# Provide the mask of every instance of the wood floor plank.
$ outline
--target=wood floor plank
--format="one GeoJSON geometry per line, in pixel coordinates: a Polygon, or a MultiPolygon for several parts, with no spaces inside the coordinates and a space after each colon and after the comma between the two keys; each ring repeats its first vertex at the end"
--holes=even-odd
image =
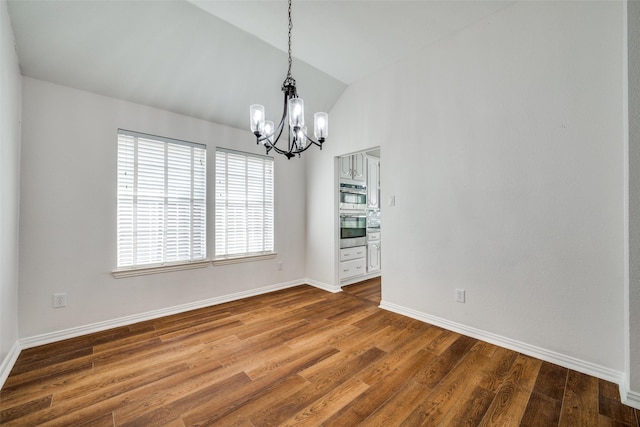
{"type": "Polygon", "coordinates": [[[598,422],[598,379],[572,370],[569,370],[559,425],[560,427],[568,426],[597,426],[598,422]]]}
{"type": "MultiPolygon", "coordinates": [[[[421,349],[417,353],[397,365],[393,371],[389,372],[378,381],[369,382],[370,388],[356,398],[346,406],[324,422],[324,425],[328,427],[339,427],[355,425],[370,416],[371,413],[384,405],[390,408],[394,405],[388,401],[407,385],[407,382],[434,359],[436,355],[430,352],[421,349]]],[[[363,374],[358,375],[359,378],[368,377],[370,370],[368,367],[363,374]]]]}
{"type": "Polygon", "coordinates": [[[186,424],[200,427],[215,426],[253,425],[250,419],[253,415],[266,409],[276,404],[285,397],[288,397],[298,392],[309,384],[305,379],[297,375],[293,375],[285,378],[280,382],[275,382],[268,388],[263,391],[238,402],[232,407],[227,407],[226,411],[214,408],[206,408],[197,410],[185,415],[186,424]]]}
{"type": "Polygon", "coordinates": [[[342,383],[323,396],[280,424],[281,427],[305,426],[316,426],[320,424],[370,387],[353,376],[351,378],[342,383]]]}
{"type": "Polygon", "coordinates": [[[185,396],[172,402],[145,413],[128,421],[118,420],[118,413],[116,410],[116,419],[119,425],[124,427],[147,426],[155,425],[179,419],[183,413],[201,405],[206,402],[214,400],[228,392],[228,390],[237,388],[242,385],[250,383],[251,379],[242,372],[241,372],[222,381],[214,383],[195,392],[192,392],[185,396]]]}
{"type": "Polygon", "coordinates": [[[562,405],[561,400],[552,399],[546,395],[534,391],[531,395],[520,423],[521,426],[540,427],[544,427],[552,425],[557,426],[559,421],[562,405]]]}
{"type": "Polygon", "coordinates": [[[454,343],[461,335],[455,332],[446,330],[442,330],[438,337],[431,342],[425,349],[434,353],[440,355],[448,349],[450,345],[454,343]]]}
{"type": "Polygon", "coordinates": [[[479,426],[511,426],[519,424],[524,414],[539,371],[542,364],[541,360],[522,355],[518,355],[508,376],[503,384],[498,390],[495,397],[482,420],[479,426]]]}
{"type": "Polygon", "coordinates": [[[360,425],[365,426],[398,426],[406,418],[408,414],[412,413],[415,407],[419,405],[424,397],[428,393],[428,389],[423,385],[415,381],[409,381],[394,395],[383,405],[377,408],[370,408],[372,414],[365,418],[360,425]]]}
{"type": "MultiPolygon", "coordinates": [[[[474,375],[480,368],[489,362],[488,358],[479,351],[466,351],[459,361],[455,363],[443,377],[435,383],[421,381],[429,391],[422,400],[403,421],[402,425],[410,426],[415,425],[431,426],[436,425],[446,425],[445,418],[459,402],[464,401],[463,396],[467,395],[468,400],[475,391],[480,378],[474,375]]],[[[420,377],[416,376],[418,382],[420,377]]]]}
{"type": "Polygon", "coordinates": [[[114,426],[113,413],[109,412],[91,419],[85,421],[81,421],[73,427],[110,427],[114,426]]]}
{"type": "Polygon", "coordinates": [[[380,362],[367,368],[358,375],[358,378],[369,385],[375,384],[396,370],[398,366],[401,366],[409,360],[429,343],[440,332],[433,328],[429,328],[422,331],[413,332],[413,335],[406,337],[405,341],[389,351],[380,362]]]}
{"type": "Polygon", "coordinates": [[[45,397],[37,399],[21,404],[15,406],[9,407],[0,411],[0,424],[6,423],[15,419],[22,417],[26,414],[46,408],[51,406],[52,399],[51,395],[45,397]]]}
{"type": "Polygon", "coordinates": [[[22,351],[0,394],[0,425],[5,426],[114,426],[131,425],[173,427],[299,425],[337,427],[364,425],[396,426],[401,425],[456,426],[500,425],[545,426],[607,426],[638,427],[638,412],[621,403],[617,385],[582,374],[376,307],[380,300],[380,278],[345,287],[342,293],[330,293],[304,285],[135,324],[22,351]]]}
{"type": "Polygon", "coordinates": [[[254,424],[261,425],[277,425],[290,417],[292,413],[296,413],[308,405],[322,397],[328,392],[351,377],[355,375],[368,365],[374,362],[385,353],[375,347],[367,351],[356,358],[337,366],[330,372],[317,378],[313,378],[315,382],[312,383],[291,397],[284,399],[274,406],[256,414],[251,419],[254,424]]]}
{"type": "MultiPolygon", "coordinates": [[[[329,346],[304,355],[277,369],[264,376],[257,378],[250,383],[229,391],[223,396],[214,402],[210,402],[187,413],[184,417],[187,424],[200,426],[215,425],[221,425],[219,419],[226,417],[228,420],[232,413],[237,415],[243,412],[241,408],[272,393],[274,388],[278,388],[281,383],[286,382],[292,377],[302,380],[306,387],[309,383],[297,374],[306,367],[328,358],[337,351],[329,346]]],[[[260,408],[266,410],[274,405],[260,408]]]]}
{"type": "Polygon", "coordinates": [[[495,397],[495,394],[481,387],[476,386],[474,387],[468,387],[461,396],[459,401],[454,403],[453,405],[441,420],[440,425],[453,426],[478,426],[495,397]]]}
{"type": "Polygon", "coordinates": [[[604,415],[623,425],[635,427],[637,424],[636,416],[633,408],[624,405],[618,400],[611,399],[600,395],[599,398],[599,414],[604,415]]]}
{"type": "Polygon", "coordinates": [[[415,377],[414,380],[421,383],[426,387],[430,389],[436,386],[458,363],[469,351],[478,340],[468,337],[459,335],[457,340],[444,352],[426,369],[415,377]]]}

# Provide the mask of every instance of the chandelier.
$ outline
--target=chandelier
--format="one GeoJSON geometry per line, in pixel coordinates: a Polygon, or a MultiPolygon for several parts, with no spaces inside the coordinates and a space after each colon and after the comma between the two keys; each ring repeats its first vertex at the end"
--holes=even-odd
{"type": "Polygon", "coordinates": [[[292,59],[291,38],[292,27],[291,8],[291,0],[288,0],[288,71],[281,89],[284,93],[284,105],[282,117],[278,125],[274,127],[274,122],[265,119],[265,111],[264,106],[257,104],[250,105],[250,127],[256,138],[256,144],[261,143],[265,146],[267,155],[272,150],[289,158],[299,155],[313,145],[318,146],[322,150],[322,145],[328,135],[328,114],[323,112],[314,113],[314,135],[317,141],[308,136],[304,120],[304,103],[302,98],[298,97],[295,80],[291,74],[292,59]],[[282,146],[278,148],[277,144],[285,129],[285,125],[287,129],[288,143],[286,149],[282,146]]]}

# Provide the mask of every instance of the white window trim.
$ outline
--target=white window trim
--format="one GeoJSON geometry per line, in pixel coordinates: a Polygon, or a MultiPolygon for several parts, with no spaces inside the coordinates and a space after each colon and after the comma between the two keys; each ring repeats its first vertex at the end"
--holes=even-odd
{"type": "Polygon", "coordinates": [[[168,272],[204,268],[208,267],[210,260],[203,260],[188,262],[182,262],[159,265],[148,265],[136,267],[131,267],[123,268],[112,271],[112,276],[117,279],[131,277],[154,274],[168,272]]]}
{"type": "Polygon", "coordinates": [[[220,257],[212,260],[212,264],[215,266],[234,264],[248,262],[258,261],[274,259],[278,256],[276,251],[262,254],[250,255],[252,254],[237,256],[220,257]]]}

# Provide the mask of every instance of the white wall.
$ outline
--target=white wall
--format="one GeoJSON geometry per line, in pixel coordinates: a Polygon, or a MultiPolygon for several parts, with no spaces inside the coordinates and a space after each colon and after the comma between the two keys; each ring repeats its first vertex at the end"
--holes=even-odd
{"type": "Polygon", "coordinates": [[[630,189],[629,196],[630,210],[629,214],[630,260],[630,287],[629,291],[630,339],[629,355],[630,363],[630,389],[635,392],[636,406],[640,404],[640,1],[628,1],[628,71],[629,97],[628,101],[629,109],[629,131],[630,189]]]}
{"type": "MultiPolygon", "coordinates": [[[[583,361],[620,375],[624,369],[624,198],[622,108],[623,43],[621,2],[520,2],[348,88],[331,112],[331,138],[325,148],[334,155],[380,145],[382,154],[383,301],[583,361]],[[467,303],[454,303],[454,288],[466,289],[467,303]],[[396,195],[396,207],[386,207],[388,196],[396,195]]],[[[335,272],[323,266],[336,247],[324,231],[332,225],[333,194],[327,174],[329,162],[324,156],[309,157],[308,275],[313,279],[331,281],[335,272]]]]}
{"type": "Polygon", "coordinates": [[[303,163],[297,160],[276,159],[275,206],[277,259],[120,279],[114,279],[111,274],[116,265],[116,131],[121,128],[206,144],[208,148],[208,251],[211,258],[214,248],[213,211],[214,155],[216,146],[262,153],[251,133],[164,111],[113,99],[24,77],[23,82],[23,127],[21,201],[19,326],[21,338],[105,321],[301,279],[305,274],[305,237],[304,198],[305,184],[303,163]],[[52,294],[67,292],[67,308],[52,309],[52,294]],[[277,270],[278,261],[285,263],[282,271],[277,270]]]}
{"type": "Polygon", "coordinates": [[[0,5],[0,171],[0,366],[18,339],[18,316],[17,312],[18,290],[18,249],[19,211],[20,145],[21,81],[18,60],[14,47],[14,37],[8,13],[6,0],[1,0],[0,5]]]}

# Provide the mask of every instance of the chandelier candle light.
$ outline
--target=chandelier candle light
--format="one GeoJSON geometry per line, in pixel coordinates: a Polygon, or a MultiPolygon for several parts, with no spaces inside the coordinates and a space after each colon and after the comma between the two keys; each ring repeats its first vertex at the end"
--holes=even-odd
{"type": "Polygon", "coordinates": [[[317,145],[321,150],[323,142],[328,135],[328,114],[323,112],[314,113],[314,135],[317,141],[307,136],[307,128],[304,122],[304,103],[302,98],[298,97],[295,80],[291,74],[292,59],[291,38],[292,25],[291,10],[291,0],[288,0],[288,71],[281,89],[284,93],[284,108],[282,117],[279,124],[275,127],[274,122],[266,120],[264,106],[257,104],[250,105],[250,127],[256,138],[257,143],[261,143],[265,146],[267,155],[271,149],[278,153],[284,155],[289,159],[300,154],[313,145],[317,145]],[[288,127],[288,145],[286,150],[276,146],[282,134],[286,123],[288,127]]]}

